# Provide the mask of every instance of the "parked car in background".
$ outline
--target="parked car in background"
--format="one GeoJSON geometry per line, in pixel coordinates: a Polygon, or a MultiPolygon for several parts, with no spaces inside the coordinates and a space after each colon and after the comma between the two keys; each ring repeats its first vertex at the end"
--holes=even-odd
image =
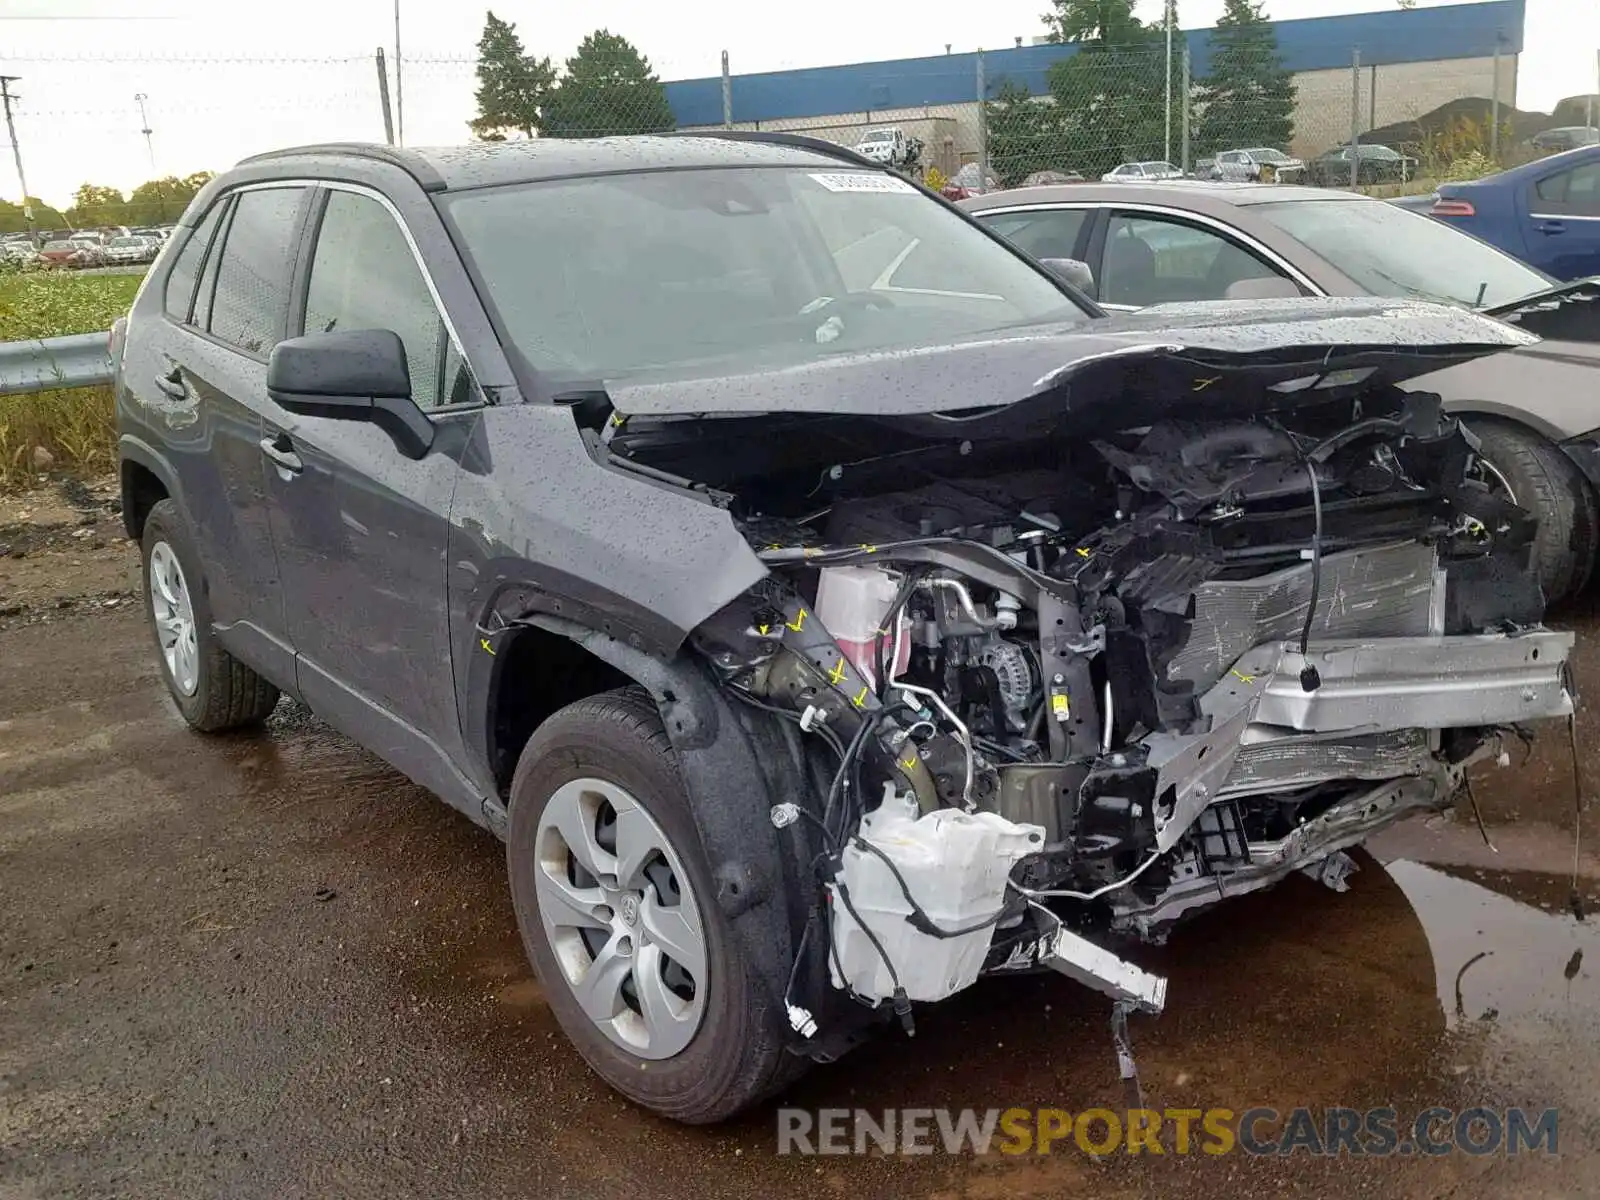
{"type": "Polygon", "coordinates": [[[1184,177],[1192,179],[1205,180],[1214,180],[1218,177],[1216,173],[1216,161],[1214,157],[1204,157],[1196,160],[1192,168],[1184,177]]]}
{"type": "Polygon", "coordinates": [[[1544,130],[1532,136],[1529,140],[1529,145],[1535,149],[1546,153],[1559,152],[1581,147],[1600,144],[1600,129],[1592,126],[1569,126],[1544,130]]]}
{"type": "Polygon", "coordinates": [[[980,189],[980,165],[973,161],[961,166],[940,191],[945,198],[952,200],[959,200],[971,195],[981,194],[985,191],[999,190],[1000,184],[998,179],[991,173],[983,177],[986,185],[980,189]]]}
{"type": "Polygon", "coordinates": [[[108,265],[132,265],[152,262],[156,256],[160,244],[155,239],[132,235],[110,239],[103,254],[108,265]]]}
{"type": "Polygon", "coordinates": [[[39,260],[38,252],[25,236],[22,240],[6,240],[0,243],[0,260],[9,266],[14,267],[37,264],[39,260]]]}
{"type": "Polygon", "coordinates": [[[1235,182],[1304,182],[1306,165],[1299,159],[1271,147],[1222,151],[1215,156],[1211,178],[1235,182]]]}
{"type": "MultiPolygon", "coordinates": [[[[1092,272],[1092,294],[1106,308],[1135,308],[1171,302],[1237,300],[1276,295],[1381,296],[1427,299],[1492,313],[1512,312],[1549,291],[1557,281],[1476,238],[1398,206],[1350,192],[1284,186],[1186,183],[1140,187],[1093,185],[996,193],[962,202],[962,207],[1035,258],[1078,260],[1092,272]]],[[[1482,437],[1487,478],[1541,518],[1533,562],[1548,596],[1558,599],[1582,588],[1590,576],[1600,542],[1600,284],[1550,301],[1550,312],[1520,318],[1547,341],[1421,377],[1410,386],[1437,392],[1482,437]]]]}
{"type": "Polygon", "coordinates": [[[102,265],[104,261],[103,251],[97,243],[88,240],[75,238],[48,241],[38,253],[38,260],[41,266],[52,268],[82,268],[102,265]]]}
{"type": "Polygon", "coordinates": [[[1600,144],[1563,152],[1470,182],[1440,184],[1431,216],[1488,242],[1557,279],[1566,280],[1600,275],[1600,144]]]}
{"type": "Polygon", "coordinates": [[[1139,182],[1183,178],[1182,169],[1167,161],[1143,161],[1123,163],[1101,176],[1102,182],[1139,182]]]}
{"type": "Polygon", "coordinates": [[[1358,164],[1357,184],[1364,185],[1388,182],[1403,182],[1415,177],[1418,161],[1384,145],[1362,143],[1355,147],[1353,157],[1351,146],[1345,145],[1328,151],[1304,164],[1309,183],[1327,187],[1347,187],[1351,184],[1352,156],[1358,164]]]}
{"type": "Polygon", "coordinates": [[[1031,173],[1023,180],[1020,186],[1031,187],[1084,182],[1084,177],[1076,172],[1067,172],[1055,170],[1042,170],[1031,173]]]}
{"type": "MultiPolygon", "coordinates": [[[[1198,911],[1306,872],[1337,887],[1353,864],[1339,855],[1408,815],[1444,810],[1507,725],[1572,714],[1565,670],[1574,634],[1544,629],[1539,591],[1518,567],[1531,535],[1526,515],[1468,479],[1472,441],[1457,420],[1397,384],[1534,338],[1497,321],[1408,300],[1280,300],[1263,311],[1106,314],[947,204],[843,148],[785,134],[548,139],[425,150],[341,144],[259,155],[208,183],[111,340],[124,523],[141,556],[153,668],[183,720],[206,733],[262,722],[285,692],[503,841],[512,911],[551,1017],[597,1074],[634,1101],[677,1121],[720,1121],[785,1088],[802,1070],[993,975],[1054,970],[1116,1002],[1113,1031],[1131,1011],[1161,1012],[1168,981],[1121,956],[1111,939],[1163,941],[1198,911]]],[[[1230,966],[1269,965],[1278,947],[1258,930],[1230,966]]],[[[351,999],[332,987],[296,998],[303,1018],[351,999]]],[[[1306,895],[1293,887],[1274,898],[1290,935],[1306,895]]],[[[992,1057],[952,1019],[924,1030],[992,1057]]],[[[1232,1020],[1273,1022],[1267,1003],[1232,1020]]]]}
{"type": "Polygon", "coordinates": [[[909,142],[903,130],[897,127],[886,127],[866,131],[854,148],[856,152],[877,163],[892,166],[902,164],[908,156],[909,142]]]}

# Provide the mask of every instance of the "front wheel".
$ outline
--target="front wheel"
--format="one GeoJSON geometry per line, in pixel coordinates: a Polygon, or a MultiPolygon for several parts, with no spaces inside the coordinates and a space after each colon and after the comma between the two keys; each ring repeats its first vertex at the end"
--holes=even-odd
{"type": "Polygon", "coordinates": [[[1486,484],[1538,518],[1538,529],[1530,562],[1549,603],[1580,592],[1589,580],[1600,539],[1600,513],[1593,490],[1577,468],[1555,445],[1531,430],[1509,422],[1468,417],[1468,423],[1481,442],[1480,457],[1486,484]]]}
{"type": "Polygon", "coordinates": [[[785,1031],[720,908],[676,758],[652,698],[640,688],[629,688],[583,699],[559,711],[540,726],[522,753],[512,784],[507,856],[511,891],[523,943],[557,1021],[591,1068],[626,1097],[671,1119],[693,1123],[721,1121],[769,1094],[793,1076],[798,1060],[784,1049],[785,1031]]]}

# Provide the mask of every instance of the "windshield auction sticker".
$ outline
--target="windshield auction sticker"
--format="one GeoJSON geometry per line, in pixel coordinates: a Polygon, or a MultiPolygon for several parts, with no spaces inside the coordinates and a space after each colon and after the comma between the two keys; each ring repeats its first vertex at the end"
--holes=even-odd
{"type": "Polygon", "coordinates": [[[917,189],[907,181],[892,175],[873,173],[812,173],[810,177],[828,190],[835,192],[906,193],[915,193],[917,189]]]}

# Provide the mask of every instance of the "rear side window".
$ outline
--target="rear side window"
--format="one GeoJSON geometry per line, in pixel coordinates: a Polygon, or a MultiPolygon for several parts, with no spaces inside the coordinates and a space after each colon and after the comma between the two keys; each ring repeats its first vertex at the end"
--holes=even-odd
{"type": "Polygon", "coordinates": [[[1089,209],[1061,209],[1057,208],[999,214],[975,214],[977,218],[1035,259],[1053,258],[1068,259],[1079,257],[1077,250],[1080,234],[1090,214],[1089,209]]]}
{"type": "Polygon", "coordinates": [[[189,323],[196,285],[206,250],[210,244],[225,204],[217,202],[208,212],[185,243],[174,262],[166,281],[164,296],[164,307],[167,314],[181,323],[189,323]]]}
{"type": "Polygon", "coordinates": [[[264,357],[282,337],[287,315],[295,236],[300,206],[307,190],[303,188],[270,188],[243,192],[237,197],[218,263],[208,327],[212,334],[248,353],[264,357]]]}
{"type": "Polygon", "coordinates": [[[1539,180],[1536,186],[1537,196],[1550,213],[1559,215],[1600,216],[1600,163],[1579,166],[1539,180]]]}

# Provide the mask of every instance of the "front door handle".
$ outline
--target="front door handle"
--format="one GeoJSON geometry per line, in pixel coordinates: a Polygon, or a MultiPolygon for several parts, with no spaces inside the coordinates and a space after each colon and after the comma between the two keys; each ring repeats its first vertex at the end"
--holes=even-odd
{"type": "Polygon", "coordinates": [[[262,438],[259,443],[262,453],[281,469],[292,474],[299,474],[303,469],[303,463],[299,455],[295,453],[288,437],[281,433],[275,436],[262,438]]]}
{"type": "Polygon", "coordinates": [[[188,389],[182,378],[181,368],[174,367],[170,373],[155,376],[156,386],[167,396],[176,400],[185,400],[189,398],[188,389]]]}
{"type": "Polygon", "coordinates": [[[1546,220],[1539,222],[1536,226],[1537,231],[1546,235],[1564,234],[1566,228],[1565,223],[1558,220],[1546,220]]]}

